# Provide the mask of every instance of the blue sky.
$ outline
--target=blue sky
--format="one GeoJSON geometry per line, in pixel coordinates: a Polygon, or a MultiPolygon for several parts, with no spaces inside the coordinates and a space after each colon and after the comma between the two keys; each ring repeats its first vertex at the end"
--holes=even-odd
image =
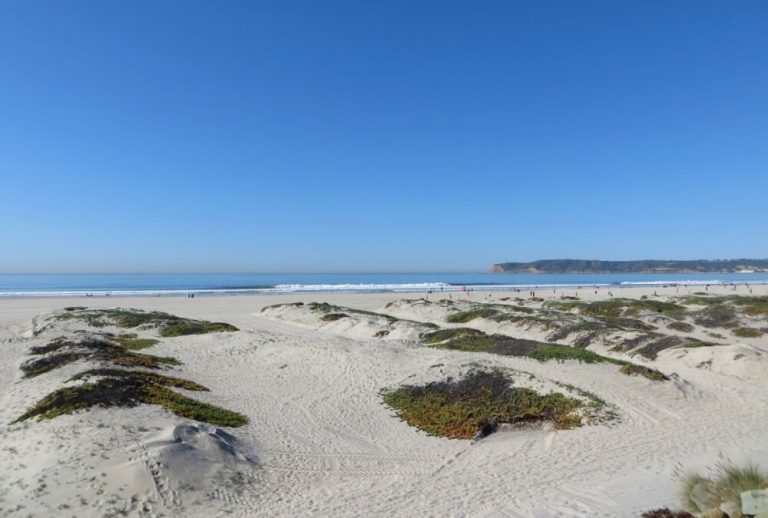
{"type": "Polygon", "coordinates": [[[429,2],[425,1],[69,2],[9,0],[0,7],[0,236],[0,272],[292,271],[480,271],[494,262],[568,257],[606,259],[768,257],[768,3],[760,1],[429,2]]]}

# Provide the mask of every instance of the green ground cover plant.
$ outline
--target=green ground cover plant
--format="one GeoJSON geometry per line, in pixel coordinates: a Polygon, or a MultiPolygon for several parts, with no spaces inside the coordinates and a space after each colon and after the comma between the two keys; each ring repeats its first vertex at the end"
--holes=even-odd
{"type": "Polygon", "coordinates": [[[760,337],[765,333],[760,329],[745,327],[741,327],[735,329],[732,331],[734,335],[743,338],[755,338],[760,337]]]}
{"type": "Polygon", "coordinates": [[[725,304],[713,304],[695,313],[694,322],[701,326],[709,328],[733,328],[739,325],[739,320],[735,309],[733,306],[725,304]]]}
{"type": "Polygon", "coordinates": [[[689,323],[682,321],[675,321],[668,324],[667,327],[676,331],[684,332],[689,333],[695,330],[695,327],[689,323]]]}
{"type": "Polygon", "coordinates": [[[138,338],[136,334],[132,333],[126,333],[128,334],[112,335],[106,335],[110,338],[114,339],[119,345],[128,350],[139,350],[151,347],[159,343],[159,340],[148,338],[138,338]]]}
{"type": "Polygon", "coordinates": [[[340,320],[340,319],[349,317],[347,314],[343,313],[329,313],[325,315],[324,315],[321,320],[329,322],[340,320]]]}
{"type": "Polygon", "coordinates": [[[706,306],[713,305],[732,304],[740,308],[746,315],[757,316],[768,315],[768,296],[751,296],[731,295],[729,296],[693,296],[685,297],[681,303],[687,305],[695,305],[706,306]]]}
{"type": "Polygon", "coordinates": [[[692,338],[682,337],[671,335],[654,340],[640,348],[636,350],[637,353],[651,360],[655,360],[660,352],[664,350],[677,347],[691,348],[712,346],[716,344],[709,342],[705,342],[692,338]]]}
{"type": "Polygon", "coordinates": [[[620,364],[620,361],[605,357],[584,349],[524,339],[518,339],[503,335],[490,335],[478,330],[470,328],[449,328],[421,334],[422,343],[431,347],[476,352],[487,352],[501,355],[530,357],[541,361],[574,359],[589,363],[607,362],[620,364]]]}
{"type": "Polygon", "coordinates": [[[632,366],[638,368],[631,370],[620,370],[623,374],[644,376],[654,381],[665,381],[669,379],[657,370],[638,366],[625,361],[603,356],[586,349],[525,339],[519,339],[503,335],[490,335],[482,331],[471,328],[450,328],[421,334],[421,340],[423,344],[431,347],[473,352],[486,352],[499,355],[527,357],[541,361],[559,361],[574,360],[586,363],[606,363],[623,366],[632,366]]]}
{"type": "Polygon", "coordinates": [[[31,348],[30,353],[35,357],[24,362],[20,367],[26,377],[34,377],[80,360],[86,360],[126,367],[137,367],[157,369],[170,365],[180,365],[180,361],[170,357],[162,357],[132,352],[118,343],[102,337],[91,337],[83,336],[72,340],[64,339],[57,339],[45,345],[31,348]]]}
{"type": "Polygon", "coordinates": [[[188,319],[162,312],[120,308],[112,309],[83,309],[79,307],[74,307],[68,311],[56,315],[55,319],[61,321],[82,321],[91,327],[100,328],[111,326],[122,328],[157,329],[160,335],[164,337],[173,337],[186,335],[237,331],[237,327],[221,322],[212,322],[188,319]]]}
{"type": "Polygon", "coordinates": [[[192,399],[168,388],[172,387],[195,391],[205,391],[207,388],[187,380],[165,376],[156,373],[115,369],[95,369],[78,374],[72,380],[76,381],[91,378],[98,378],[94,381],[59,389],[43,398],[14,422],[19,422],[35,417],[39,419],[49,419],[94,407],[133,407],[143,404],[152,404],[159,405],[179,416],[220,426],[241,426],[247,423],[247,418],[238,413],[192,399]]]}
{"type": "Polygon", "coordinates": [[[651,368],[634,364],[625,364],[619,370],[624,374],[635,376],[642,376],[653,381],[668,381],[671,379],[659,371],[651,368]]]}
{"type": "Polygon", "coordinates": [[[478,318],[491,318],[503,314],[501,311],[491,308],[480,308],[456,313],[447,317],[446,321],[450,323],[465,323],[478,318]]]}
{"type": "Polygon", "coordinates": [[[563,311],[575,311],[582,315],[605,318],[613,318],[635,316],[645,312],[650,312],[664,315],[676,319],[682,318],[686,308],[675,303],[650,300],[641,300],[620,298],[601,301],[587,302],[568,302],[552,301],[545,303],[546,307],[563,311]]]}
{"type": "Polygon", "coordinates": [[[584,403],[560,393],[542,395],[530,389],[512,386],[512,381],[501,372],[477,370],[469,373],[461,379],[435,382],[420,386],[408,385],[382,393],[385,403],[396,410],[398,416],[410,425],[418,428],[431,435],[460,439],[471,439],[479,434],[484,435],[491,434],[500,423],[512,423],[551,422],[560,430],[582,425],[581,417],[575,413],[584,403]]]}

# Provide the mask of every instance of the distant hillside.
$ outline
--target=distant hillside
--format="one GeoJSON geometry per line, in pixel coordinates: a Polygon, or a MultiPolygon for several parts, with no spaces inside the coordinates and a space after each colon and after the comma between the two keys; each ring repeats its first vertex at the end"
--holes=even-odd
{"type": "Polygon", "coordinates": [[[768,259],[695,260],[682,261],[672,260],[600,261],[596,260],[554,259],[556,260],[541,260],[525,263],[504,263],[494,264],[490,271],[494,273],[564,274],[571,274],[590,273],[597,274],[620,273],[735,273],[768,272],[768,259]]]}

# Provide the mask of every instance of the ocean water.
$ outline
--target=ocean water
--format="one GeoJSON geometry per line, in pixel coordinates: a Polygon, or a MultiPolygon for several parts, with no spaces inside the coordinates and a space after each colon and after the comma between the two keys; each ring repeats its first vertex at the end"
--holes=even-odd
{"type": "Polygon", "coordinates": [[[0,297],[111,295],[185,295],[192,292],[201,295],[270,294],[301,292],[394,292],[457,291],[466,288],[489,291],[498,290],[577,286],[645,286],[679,284],[698,285],[723,283],[752,284],[768,283],[768,273],[738,274],[585,274],[578,275],[542,274],[439,273],[276,274],[255,274],[0,274],[0,297]]]}

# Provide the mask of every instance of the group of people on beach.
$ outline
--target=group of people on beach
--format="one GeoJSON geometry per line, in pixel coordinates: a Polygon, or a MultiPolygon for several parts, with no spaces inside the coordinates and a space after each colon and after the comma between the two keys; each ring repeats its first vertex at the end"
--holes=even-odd
{"type": "MultiPolygon", "coordinates": [[[[675,293],[679,294],[681,287],[690,293],[690,289],[697,285],[687,284],[670,283],[661,285],[658,288],[675,288],[675,293]]],[[[710,286],[730,287],[735,292],[742,284],[740,283],[735,283],[721,282],[723,283],[704,284],[705,292],[709,292],[710,286]]],[[[594,285],[592,287],[595,295],[599,295],[601,288],[606,288],[605,292],[609,298],[615,297],[611,287],[594,285]]],[[[469,298],[474,289],[466,286],[460,286],[459,292],[469,298]]],[[[536,298],[536,289],[529,289],[527,297],[536,298]]],[[[426,301],[436,290],[431,288],[426,291],[426,301]]],[[[483,298],[487,300],[491,300],[494,294],[490,290],[483,298]]],[[[753,290],[749,283],[742,283],[751,295],[753,290]]],[[[577,291],[574,295],[578,297],[578,292],[582,287],[589,289],[589,285],[585,286],[574,286],[577,291]]],[[[523,291],[519,288],[506,287],[517,294],[523,291]]],[[[617,284],[612,287],[617,287],[620,289],[631,286],[617,284]]],[[[656,288],[653,293],[653,296],[657,297],[661,296],[656,288]]],[[[551,290],[554,297],[557,293],[557,288],[551,290]]],[[[449,300],[453,300],[452,294],[449,291],[448,296],[449,300]]],[[[440,286],[440,292],[444,292],[444,287],[440,286]]],[[[561,289],[561,292],[566,293],[565,289],[561,289]]],[[[544,288],[537,285],[535,288],[544,288]]]]}

